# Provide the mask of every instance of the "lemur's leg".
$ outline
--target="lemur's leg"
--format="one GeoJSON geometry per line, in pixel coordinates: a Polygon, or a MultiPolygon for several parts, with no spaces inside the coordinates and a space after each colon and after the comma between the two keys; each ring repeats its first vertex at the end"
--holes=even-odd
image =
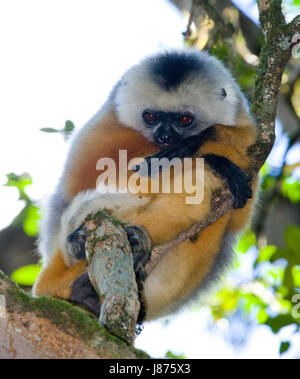
{"type": "Polygon", "coordinates": [[[68,300],[76,304],[79,304],[84,306],[99,318],[101,305],[99,296],[92,284],[91,284],[88,273],[86,272],[77,279],[75,281],[72,285],[72,291],[71,295],[68,300]]]}
{"type": "MultiPolygon", "coordinates": [[[[181,305],[184,300],[191,298],[195,292],[208,277],[213,269],[213,267],[222,248],[224,234],[231,218],[231,213],[230,211],[213,224],[201,231],[196,239],[192,242],[188,239],[177,246],[164,255],[159,263],[147,278],[144,284],[144,292],[146,312],[146,320],[150,320],[162,316],[170,311],[174,311],[181,305]]],[[[219,262],[220,267],[218,268],[219,274],[223,268],[223,262],[219,262]]]]}

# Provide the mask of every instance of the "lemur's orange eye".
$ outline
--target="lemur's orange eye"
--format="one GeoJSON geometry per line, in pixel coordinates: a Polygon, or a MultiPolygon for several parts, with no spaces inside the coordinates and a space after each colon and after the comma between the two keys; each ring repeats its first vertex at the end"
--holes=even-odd
{"type": "Polygon", "coordinates": [[[146,113],[145,116],[146,120],[150,122],[154,122],[155,120],[155,115],[151,113],[146,113]]]}
{"type": "Polygon", "coordinates": [[[191,115],[184,115],[179,118],[180,125],[184,127],[189,126],[191,125],[194,119],[191,115]]]}
{"type": "Polygon", "coordinates": [[[144,114],[142,115],[144,120],[146,124],[150,125],[154,125],[156,123],[157,119],[155,113],[154,113],[147,111],[142,113],[144,114]]]}

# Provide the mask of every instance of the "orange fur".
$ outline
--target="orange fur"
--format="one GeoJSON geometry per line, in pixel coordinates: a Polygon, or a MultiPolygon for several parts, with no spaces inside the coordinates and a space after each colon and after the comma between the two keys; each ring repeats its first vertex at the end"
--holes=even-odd
{"type": "Polygon", "coordinates": [[[61,251],[57,250],[53,255],[50,260],[49,264],[44,267],[35,284],[34,291],[35,295],[39,296],[44,295],[65,299],[69,299],[71,294],[71,288],[74,281],[84,273],[86,272],[86,261],[81,261],[74,266],[68,267],[64,262],[61,251]]]}
{"type": "Polygon", "coordinates": [[[247,148],[255,142],[256,136],[256,127],[252,124],[244,121],[236,126],[215,125],[213,128],[216,135],[214,141],[208,141],[198,150],[198,155],[202,156],[206,154],[213,154],[225,157],[244,170],[250,167],[251,161],[251,157],[247,153],[247,148]]]}
{"type": "Polygon", "coordinates": [[[163,257],[144,284],[144,292],[146,303],[146,307],[148,310],[147,319],[151,319],[162,315],[171,310],[174,303],[190,297],[199,285],[206,277],[210,270],[219,250],[215,248],[220,245],[230,218],[230,213],[228,213],[200,233],[195,243],[187,240],[171,250],[163,257]]]}
{"type": "Polygon", "coordinates": [[[116,164],[117,172],[119,171],[119,149],[127,150],[128,158],[128,162],[134,158],[147,156],[156,152],[160,149],[136,131],[126,127],[118,122],[115,114],[111,112],[98,124],[92,129],[88,135],[84,136],[82,142],[73,153],[71,159],[70,166],[67,172],[66,183],[66,194],[70,200],[77,194],[82,191],[96,188],[97,177],[103,172],[96,169],[96,165],[99,159],[104,158],[112,158],[116,164]]]}

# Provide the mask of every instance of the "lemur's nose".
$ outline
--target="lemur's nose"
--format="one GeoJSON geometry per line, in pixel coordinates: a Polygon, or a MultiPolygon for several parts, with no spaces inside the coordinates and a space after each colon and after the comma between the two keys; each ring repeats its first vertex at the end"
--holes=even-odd
{"type": "Polygon", "coordinates": [[[166,146],[172,144],[175,140],[174,132],[173,129],[167,126],[161,126],[154,134],[155,141],[160,144],[166,146]]]}
{"type": "Polygon", "coordinates": [[[161,136],[162,142],[168,144],[172,144],[170,143],[174,142],[174,136],[169,133],[168,131],[164,130],[161,136]]]}

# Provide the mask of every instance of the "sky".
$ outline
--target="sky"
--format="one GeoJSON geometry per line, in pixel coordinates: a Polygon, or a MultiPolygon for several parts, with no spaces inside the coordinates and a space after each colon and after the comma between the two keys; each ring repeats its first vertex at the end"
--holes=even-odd
{"type": "MultiPolygon", "coordinates": [[[[15,189],[1,186],[6,182],[6,173],[13,172],[17,174],[29,172],[33,179],[33,185],[27,191],[34,199],[39,200],[52,191],[61,172],[68,145],[60,135],[41,133],[40,128],[63,128],[65,120],[72,120],[77,128],[82,127],[96,112],[104,102],[112,87],[126,69],[146,55],[163,48],[180,47],[183,41],[182,34],[186,26],[178,11],[165,0],[112,0],[108,1],[88,0],[11,0],[0,2],[0,201],[0,229],[8,225],[22,208],[15,189]]],[[[147,324],[144,331],[137,339],[137,347],[144,349],[153,356],[160,357],[171,347],[174,352],[187,353],[190,358],[223,356],[228,357],[262,355],[266,357],[277,357],[279,344],[268,330],[264,329],[249,337],[249,347],[237,353],[218,333],[206,334],[207,309],[200,312],[188,312],[176,317],[166,326],[159,322],[147,324]]],[[[230,326],[225,323],[216,327],[225,330],[230,326]]],[[[252,7],[248,14],[256,11],[252,7]]]]}
{"type": "MultiPolygon", "coordinates": [[[[104,102],[110,90],[126,69],[146,55],[164,47],[181,47],[184,26],[179,13],[170,7],[166,1],[158,0],[145,1],[141,0],[111,1],[100,2],[96,0],[79,1],[75,0],[52,1],[30,0],[25,1],[13,0],[0,2],[0,46],[1,50],[0,75],[0,184],[4,183],[8,172],[22,173],[28,171],[33,178],[34,184],[27,192],[36,199],[50,192],[57,180],[68,147],[60,136],[42,133],[39,129],[45,127],[62,128],[66,120],[71,119],[78,129],[85,124],[96,112],[104,102]]],[[[23,205],[17,202],[17,192],[10,188],[0,187],[0,228],[5,227],[23,205]]]]}

